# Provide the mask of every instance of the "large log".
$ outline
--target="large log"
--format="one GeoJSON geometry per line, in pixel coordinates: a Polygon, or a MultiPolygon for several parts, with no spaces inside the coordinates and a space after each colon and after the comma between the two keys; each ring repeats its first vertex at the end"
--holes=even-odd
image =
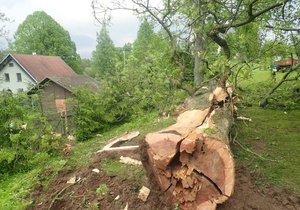
{"type": "Polygon", "coordinates": [[[228,134],[231,126],[233,117],[232,112],[233,108],[231,94],[230,90],[225,88],[217,87],[212,94],[207,95],[206,106],[201,105],[197,102],[197,98],[189,99],[186,105],[187,110],[178,116],[176,123],[167,128],[157,132],[146,135],[144,142],[144,152],[146,156],[142,160],[145,167],[149,175],[154,177],[151,181],[157,183],[160,188],[165,194],[169,202],[174,205],[179,204],[181,209],[204,209],[206,210],[215,209],[217,205],[227,200],[233,192],[234,182],[234,161],[229,146],[228,134]]]}

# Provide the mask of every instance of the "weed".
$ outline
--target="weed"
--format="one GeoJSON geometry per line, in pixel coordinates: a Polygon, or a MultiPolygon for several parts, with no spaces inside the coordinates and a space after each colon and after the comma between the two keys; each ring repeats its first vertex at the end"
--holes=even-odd
{"type": "Polygon", "coordinates": [[[207,134],[216,134],[217,133],[216,129],[212,128],[205,128],[203,132],[207,134]]]}
{"type": "Polygon", "coordinates": [[[128,165],[123,164],[115,160],[107,159],[101,160],[102,168],[108,175],[113,176],[119,176],[123,178],[133,177],[136,179],[140,179],[144,176],[144,172],[143,167],[140,166],[128,165]]]}
{"type": "Polygon", "coordinates": [[[138,193],[142,186],[140,184],[135,182],[135,183],[132,184],[130,188],[132,188],[130,189],[136,193],[138,193]]]}
{"type": "Polygon", "coordinates": [[[99,207],[99,203],[90,203],[89,208],[88,206],[88,210],[99,210],[100,208],[99,207]]]}
{"type": "Polygon", "coordinates": [[[178,202],[177,200],[176,205],[174,209],[175,210],[180,210],[179,200],[178,202]]]}
{"type": "Polygon", "coordinates": [[[109,189],[106,184],[100,184],[98,188],[96,190],[96,194],[101,197],[102,196],[106,195],[109,190],[109,189]]]}

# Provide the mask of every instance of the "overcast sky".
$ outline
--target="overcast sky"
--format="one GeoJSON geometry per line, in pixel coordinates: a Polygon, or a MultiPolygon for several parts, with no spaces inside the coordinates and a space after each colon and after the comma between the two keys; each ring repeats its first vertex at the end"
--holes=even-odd
{"type": "MultiPolygon", "coordinates": [[[[90,58],[92,52],[95,48],[96,44],[96,33],[100,31],[101,26],[95,21],[92,15],[91,0],[0,0],[0,11],[6,14],[5,15],[14,22],[6,24],[9,31],[9,38],[12,38],[19,24],[23,22],[29,14],[31,14],[35,11],[41,10],[44,11],[58,22],[66,30],[70,33],[72,40],[76,43],[77,51],[81,56],[83,58],[90,58]]],[[[139,24],[138,20],[129,12],[119,11],[117,13],[113,14],[112,23],[109,29],[111,38],[116,46],[123,46],[126,42],[131,42],[135,39],[139,24]]],[[[3,45],[3,41],[0,44],[3,45]]]]}

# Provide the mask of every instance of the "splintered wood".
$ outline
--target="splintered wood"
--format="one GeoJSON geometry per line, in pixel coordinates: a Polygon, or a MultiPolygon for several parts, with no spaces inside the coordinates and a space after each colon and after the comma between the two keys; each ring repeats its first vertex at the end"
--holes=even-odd
{"type": "Polygon", "coordinates": [[[217,204],[222,203],[228,199],[233,192],[234,182],[234,161],[229,146],[228,133],[232,123],[232,117],[230,99],[231,94],[221,87],[217,87],[209,97],[210,102],[205,109],[196,109],[186,111],[179,115],[175,124],[167,128],[157,132],[148,134],[145,138],[147,159],[144,165],[150,166],[145,170],[151,170],[151,174],[153,174],[157,183],[164,192],[173,205],[179,202],[181,209],[203,209],[207,210],[212,209],[216,209],[217,204]]]}

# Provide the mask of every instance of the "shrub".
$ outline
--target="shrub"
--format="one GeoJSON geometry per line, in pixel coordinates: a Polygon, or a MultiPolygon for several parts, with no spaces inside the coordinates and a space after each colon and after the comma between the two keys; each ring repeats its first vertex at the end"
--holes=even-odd
{"type": "Polygon", "coordinates": [[[169,90],[168,83],[161,78],[160,79],[150,78],[144,81],[140,78],[132,79],[129,73],[125,75],[120,75],[109,79],[109,81],[103,82],[100,90],[98,91],[92,92],[86,89],[78,89],[76,92],[76,98],[71,103],[76,104],[73,108],[74,113],[75,133],[78,141],[83,141],[89,138],[97,132],[102,132],[116,125],[127,122],[142,115],[147,112],[156,112],[161,113],[165,111],[171,111],[176,103],[181,100],[186,96],[181,92],[169,90]]]}
{"type": "Polygon", "coordinates": [[[31,107],[29,98],[25,94],[13,95],[7,92],[0,92],[0,107],[1,105],[0,114],[0,133],[1,137],[0,148],[0,168],[1,172],[11,172],[17,169],[24,169],[29,168],[42,160],[46,160],[49,155],[56,153],[57,150],[62,142],[61,138],[54,135],[51,127],[39,111],[31,107]]]}

